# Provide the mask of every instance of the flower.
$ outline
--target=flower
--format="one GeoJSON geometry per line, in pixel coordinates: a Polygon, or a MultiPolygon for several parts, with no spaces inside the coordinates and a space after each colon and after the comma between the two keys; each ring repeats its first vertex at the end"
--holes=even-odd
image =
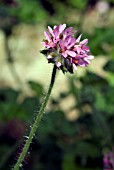
{"type": "Polygon", "coordinates": [[[45,30],[44,34],[46,39],[44,41],[43,39],[42,45],[46,48],[40,52],[42,53],[46,56],[49,63],[54,63],[57,67],[57,68],[62,70],[63,72],[64,73],[68,71],[71,73],[73,73],[73,69],[76,70],[77,70],[77,66],[79,66],[84,67],[89,65],[90,64],[90,60],[94,58],[94,56],[90,55],[90,50],[88,46],[87,47],[88,39],[85,39],[81,41],[82,33],[78,38],[74,38],[74,34],[78,31],[73,30],[73,27],[66,28],[66,24],[61,24],[57,26],[52,27],[54,28],[52,29],[49,25],[47,33],[45,30]]]}
{"type": "Polygon", "coordinates": [[[112,148],[112,150],[105,154],[103,158],[104,170],[113,170],[114,168],[114,148],[112,148]]]}

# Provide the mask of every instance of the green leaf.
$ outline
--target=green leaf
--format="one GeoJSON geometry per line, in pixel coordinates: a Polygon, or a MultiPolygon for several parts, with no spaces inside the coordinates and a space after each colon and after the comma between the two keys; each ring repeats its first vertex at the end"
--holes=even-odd
{"type": "Polygon", "coordinates": [[[79,9],[84,9],[86,7],[87,1],[85,0],[67,0],[68,4],[72,6],[73,7],[75,7],[79,9]]]}
{"type": "Polygon", "coordinates": [[[76,154],[79,155],[83,155],[93,157],[93,158],[99,156],[100,152],[99,154],[99,150],[96,145],[93,145],[93,144],[82,141],[81,142],[77,144],[76,150],[76,154]]]}
{"type": "Polygon", "coordinates": [[[114,60],[109,60],[105,65],[103,68],[105,71],[112,72],[114,73],[114,60]]]}
{"type": "Polygon", "coordinates": [[[37,96],[41,96],[42,95],[44,91],[43,87],[40,83],[32,81],[30,81],[28,82],[32,90],[36,92],[37,96]]]}

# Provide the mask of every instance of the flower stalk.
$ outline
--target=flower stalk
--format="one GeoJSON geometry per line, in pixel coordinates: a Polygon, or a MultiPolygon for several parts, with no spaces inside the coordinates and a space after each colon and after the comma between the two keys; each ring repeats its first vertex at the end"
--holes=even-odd
{"type": "Polygon", "coordinates": [[[26,141],[25,145],[22,152],[19,157],[16,164],[15,165],[13,169],[14,170],[20,170],[18,169],[22,167],[22,163],[27,152],[29,148],[30,144],[31,143],[36,131],[40,121],[43,115],[43,113],[49,99],[55,80],[56,74],[56,65],[54,65],[52,75],[51,80],[48,91],[41,106],[40,110],[36,118],[35,122],[32,127],[28,138],[26,141]]]}
{"type": "Polygon", "coordinates": [[[47,93],[42,104],[39,112],[36,118],[35,122],[32,127],[29,135],[28,139],[27,139],[22,152],[19,157],[15,166],[13,170],[19,170],[20,167],[22,167],[22,163],[31,143],[43,114],[45,108],[49,99],[55,80],[56,74],[56,70],[62,70],[63,74],[64,73],[68,72],[72,74],[73,73],[73,69],[76,70],[78,66],[85,67],[89,65],[90,64],[90,60],[94,58],[95,57],[90,54],[90,50],[88,46],[87,47],[88,39],[85,39],[81,41],[82,33],[78,38],[74,38],[74,34],[78,31],[73,30],[73,27],[66,28],[66,24],[61,24],[57,26],[52,27],[54,28],[52,29],[49,25],[48,27],[48,31],[44,33],[46,39],[42,41],[42,45],[46,48],[40,52],[45,55],[48,61],[48,63],[53,63],[54,65],[51,80],[49,88],[47,93]]]}

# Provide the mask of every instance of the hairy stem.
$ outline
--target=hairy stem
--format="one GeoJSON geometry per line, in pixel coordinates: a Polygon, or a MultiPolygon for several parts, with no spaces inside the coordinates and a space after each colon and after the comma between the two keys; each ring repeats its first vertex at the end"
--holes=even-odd
{"type": "Polygon", "coordinates": [[[41,106],[40,110],[32,127],[28,138],[26,141],[25,145],[21,154],[20,155],[20,156],[17,161],[17,162],[14,167],[13,170],[19,170],[19,169],[22,165],[22,163],[27,152],[29,148],[30,144],[31,143],[36,131],[42,116],[45,108],[49,99],[49,97],[51,93],[54,83],[56,74],[56,67],[54,64],[52,75],[51,80],[48,91],[41,106]]]}

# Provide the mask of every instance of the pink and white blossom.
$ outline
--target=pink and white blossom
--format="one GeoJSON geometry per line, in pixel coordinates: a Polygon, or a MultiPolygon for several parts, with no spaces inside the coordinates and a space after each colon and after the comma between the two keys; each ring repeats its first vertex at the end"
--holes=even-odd
{"type": "Polygon", "coordinates": [[[49,25],[48,27],[48,31],[44,32],[45,38],[45,39],[42,43],[42,44],[45,48],[45,50],[42,50],[42,53],[45,54],[49,63],[53,63],[58,67],[56,68],[63,70],[61,71],[65,72],[69,71],[71,73],[73,73],[73,69],[77,70],[78,65],[79,66],[84,67],[89,65],[91,60],[95,57],[91,55],[90,54],[90,50],[88,46],[87,47],[88,41],[88,39],[81,40],[82,34],[77,37],[79,38],[74,38],[74,34],[78,31],[73,30],[73,27],[66,28],[66,24],[61,24],[57,26],[54,26],[52,29],[49,25]]]}

